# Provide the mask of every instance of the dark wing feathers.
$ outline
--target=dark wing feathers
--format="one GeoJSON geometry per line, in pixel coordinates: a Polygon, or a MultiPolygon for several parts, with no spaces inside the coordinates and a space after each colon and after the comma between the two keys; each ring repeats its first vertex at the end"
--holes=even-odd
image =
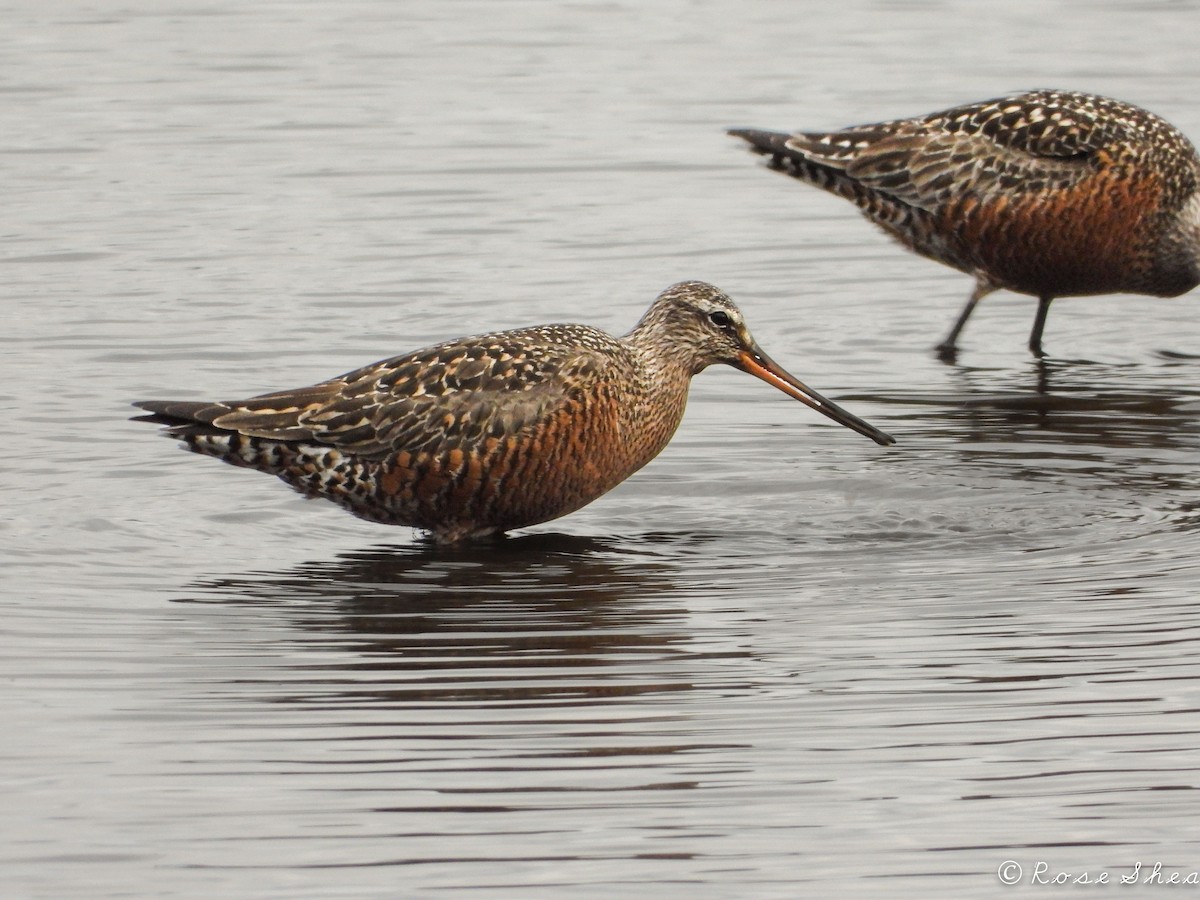
{"type": "Polygon", "coordinates": [[[224,408],[206,401],[136,401],[133,405],[150,413],[150,415],[137,417],[135,421],[149,421],[167,425],[179,425],[187,423],[203,423],[209,421],[207,417],[211,409],[214,415],[220,413],[224,408]]]}
{"type": "Polygon", "coordinates": [[[176,435],[200,429],[230,431],[270,440],[311,442],[333,446],[366,458],[381,458],[397,451],[468,449],[490,436],[512,435],[549,417],[575,392],[590,388],[609,356],[594,348],[599,341],[617,342],[601,332],[588,329],[590,344],[563,340],[556,330],[529,329],[447,343],[414,353],[378,362],[316,385],[228,402],[151,401],[134,404],[154,415],[145,418],[170,426],[176,435]]]}
{"type": "Polygon", "coordinates": [[[787,142],[791,138],[790,134],[757,129],[739,128],[727,129],[727,134],[744,139],[756,153],[763,154],[782,153],[786,151],[787,142]]]}
{"type": "Polygon", "coordinates": [[[1146,136],[1149,131],[1162,136],[1173,130],[1152,114],[1120,102],[1083,94],[1049,91],[1038,91],[957,107],[923,117],[857,126],[833,132],[803,132],[788,135],[750,130],[730,132],[749,141],[756,151],[770,155],[791,153],[911,206],[932,211],[969,193],[987,199],[1002,194],[1069,188],[1092,171],[1097,152],[1146,136]]]}

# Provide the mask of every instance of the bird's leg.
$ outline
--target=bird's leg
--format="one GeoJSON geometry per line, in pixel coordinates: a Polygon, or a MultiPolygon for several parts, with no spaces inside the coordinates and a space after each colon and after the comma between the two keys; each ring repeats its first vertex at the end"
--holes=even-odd
{"type": "Polygon", "coordinates": [[[935,349],[941,358],[952,360],[957,350],[956,343],[959,335],[977,304],[982,298],[997,288],[981,277],[977,277],[975,286],[966,304],[948,335],[935,349]]]}
{"type": "Polygon", "coordinates": [[[1029,340],[1029,348],[1032,353],[1039,358],[1045,355],[1042,349],[1042,335],[1048,313],[1053,297],[1043,296],[1039,298],[1037,311],[1029,340]]]}

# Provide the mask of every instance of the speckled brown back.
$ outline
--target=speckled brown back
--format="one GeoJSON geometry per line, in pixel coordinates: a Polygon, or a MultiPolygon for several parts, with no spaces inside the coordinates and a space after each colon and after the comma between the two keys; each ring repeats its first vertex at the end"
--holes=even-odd
{"type": "Polygon", "coordinates": [[[788,134],[737,130],[758,151],[770,156],[774,167],[853,201],[869,218],[912,250],[1001,286],[1042,296],[1126,291],[1170,295],[1191,289],[1198,279],[1193,201],[1200,181],[1200,162],[1190,141],[1161,118],[1130,104],[1084,93],[1037,91],[958,107],[922,117],[822,132],[788,134]]]}

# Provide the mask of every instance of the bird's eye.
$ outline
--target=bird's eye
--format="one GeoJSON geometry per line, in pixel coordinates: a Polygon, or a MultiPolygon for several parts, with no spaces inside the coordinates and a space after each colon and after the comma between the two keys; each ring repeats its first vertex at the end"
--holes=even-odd
{"type": "Polygon", "coordinates": [[[721,328],[728,328],[732,323],[730,316],[724,311],[718,310],[710,313],[709,318],[713,324],[721,328]]]}

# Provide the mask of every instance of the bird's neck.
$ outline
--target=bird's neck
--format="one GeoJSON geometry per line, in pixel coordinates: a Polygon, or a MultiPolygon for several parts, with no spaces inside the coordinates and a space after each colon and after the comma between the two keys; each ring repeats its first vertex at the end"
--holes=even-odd
{"type": "Polygon", "coordinates": [[[641,346],[632,333],[627,339],[632,346],[636,368],[626,403],[622,404],[622,433],[628,437],[627,449],[630,457],[631,471],[635,471],[655,457],[669,442],[681,422],[685,409],[692,372],[692,360],[684,354],[675,353],[654,342],[641,346]]]}

